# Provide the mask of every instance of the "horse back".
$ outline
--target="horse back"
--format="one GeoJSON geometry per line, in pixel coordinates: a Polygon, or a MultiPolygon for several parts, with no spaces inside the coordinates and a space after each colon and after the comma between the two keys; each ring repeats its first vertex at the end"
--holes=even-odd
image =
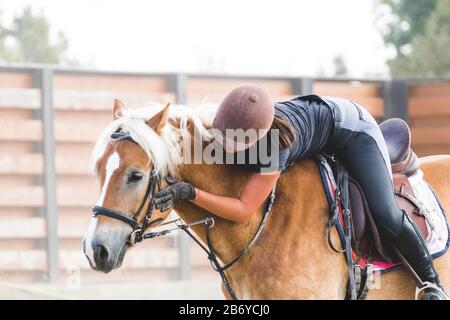
{"type": "Polygon", "coordinates": [[[437,194],[443,206],[447,216],[447,218],[450,218],[449,214],[450,210],[450,155],[436,155],[420,158],[420,168],[423,172],[425,181],[431,185],[431,186],[437,194]]]}

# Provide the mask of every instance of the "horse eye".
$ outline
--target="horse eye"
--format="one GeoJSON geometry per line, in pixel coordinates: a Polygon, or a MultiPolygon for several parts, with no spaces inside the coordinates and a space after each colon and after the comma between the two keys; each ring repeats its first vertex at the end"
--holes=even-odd
{"type": "Polygon", "coordinates": [[[128,177],[128,183],[134,183],[139,181],[143,178],[143,174],[139,172],[131,172],[128,177]]]}

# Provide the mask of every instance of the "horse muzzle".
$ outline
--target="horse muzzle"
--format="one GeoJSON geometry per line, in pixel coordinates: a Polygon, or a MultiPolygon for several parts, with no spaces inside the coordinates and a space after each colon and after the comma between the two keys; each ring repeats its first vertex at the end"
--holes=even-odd
{"type": "Polygon", "coordinates": [[[87,259],[92,269],[106,273],[108,273],[115,269],[119,268],[123,264],[124,257],[128,247],[127,243],[124,244],[121,249],[114,249],[112,250],[103,244],[94,242],[92,245],[92,251],[93,253],[92,257],[85,253],[87,259]]]}
{"type": "Polygon", "coordinates": [[[123,232],[108,230],[108,232],[98,232],[92,236],[86,235],[82,243],[84,253],[92,269],[100,272],[108,273],[115,269],[119,268],[123,262],[125,254],[129,246],[128,239],[129,235],[128,232],[123,232]]]}

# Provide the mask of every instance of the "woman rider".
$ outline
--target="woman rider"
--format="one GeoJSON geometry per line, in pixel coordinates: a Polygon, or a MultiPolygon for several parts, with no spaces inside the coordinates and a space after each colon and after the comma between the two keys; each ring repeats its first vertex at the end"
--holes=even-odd
{"type": "Polygon", "coordinates": [[[440,283],[425,242],[415,226],[398,206],[394,198],[390,162],[386,144],[376,121],[364,108],[348,100],[311,95],[298,97],[288,101],[273,104],[268,94],[259,87],[249,85],[239,87],[230,92],[221,103],[214,119],[212,127],[225,135],[225,129],[248,129],[263,128],[262,133],[252,140],[239,143],[226,137],[219,139],[227,152],[240,152],[244,149],[255,148],[262,140],[263,134],[271,135],[269,129],[279,129],[279,151],[271,154],[269,163],[264,164],[258,159],[255,164],[248,164],[247,168],[253,172],[240,194],[238,198],[215,195],[182,181],[172,180],[170,185],[158,193],[155,202],[157,208],[164,211],[171,207],[180,200],[188,199],[195,204],[220,217],[237,222],[245,222],[263,204],[280,176],[294,161],[313,156],[321,152],[333,154],[344,163],[349,173],[363,188],[370,208],[384,237],[398,249],[423,281],[428,283],[422,299],[442,300],[447,298],[440,283]]]}

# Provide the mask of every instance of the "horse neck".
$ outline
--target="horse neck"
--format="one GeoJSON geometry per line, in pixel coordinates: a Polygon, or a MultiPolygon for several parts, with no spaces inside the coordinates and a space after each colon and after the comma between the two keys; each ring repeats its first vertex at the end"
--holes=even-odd
{"type": "MultiPolygon", "coordinates": [[[[179,175],[182,180],[191,183],[198,188],[214,194],[223,195],[233,197],[238,197],[241,189],[244,186],[249,174],[238,169],[232,166],[222,165],[193,164],[182,166],[179,171],[179,175]]],[[[248,223],[242,224],[235,223],[223,219],[217,218],[210,234],[214,247],[222,261],[227,262],[234,258],[240,251],[248,245],[258,225],[261,218],[261,214],[254,214],[248,223]]],[[[185,201],[176,206],[175,210],[184,221],[188,223],[200,220],[212,214],[188,201],[185,201]]],[[[193,231],[197,234],[204,243],[206,243],[206,229],[204,225],[198,225],[193,227],[193,231]]]]}
{"type": "MultiPolygon", "coordinates": [[[[178,169],[178,175],[181,180],[191,183],[198,188],[214,194],[227,196],[237,198],[248,179],[251,173],[234,165],[195,163],[197,164],[183,164],[178,169]]],[[[256,232],[260,224],[263,217],[263,208],[260,208],[249,220],[247,223],[236,223],[220,218],[216,218],[214,227],[210,233],[211,239],[215,249],[220,259],[224,262],[228,262],[234,258],[249,244],[256,232]]],[[[212,215],[211,213],[193,204],[189,201],[183,201],[174,208],[181,218],[187,223],[198,221],[212,215]]],[[[192,228],[202,241],[206,244],[206,230],[205,225],[197,225],[192,228]]],[[[191,155],[194,155],[196,143],[193,132],[193,126],[190,126],[191,146],[191,155]]],[[[277,221],[289,221],[288,213],[283,210],[279,210],[277,221]]],[[[209,143],[204,141],[201,146],[203,150],[209,143]]],[[[275,236],[275,231],[270,233],[275,236]]],[[[175,122],[173,126],[179,126],[175,122]]],[[[281,231],[282,227],[276,229],[281,231]]]]}
{"type": "MultiPolygon", "coordinates": [[[[330,250],[324,237],[329,216],[329,208],[316,162],[312,160],[303,160],[292,167],[289,173],[281,176],[277,184],[276,198],[264,231],[252,249],[245,256],[245,264],[237,264],[230,272],[238,281],[233,281],[233,288],[238,291],[260,288],[264,292],[273,292],[267,296],[276,297],[308,298],[315,297],[341,298],[345,295],[346,281],[345,272],[346,266],[344,257],[330,250]],[[318,294],[317,283],[324,281],[337,285],[322,289],[318,294]],[[336,273],[329,273],[329,266],[333,266],[336,273]],[[272,282],[278,282],[277,291],[272,286],[272,282]]],[[[232,165],[184,164],[179,168],[178,175],[180,179],[191,183],[202,190],[224,196],[238,197],[241,190],[251,173],[232,165]]],[[[218,218],[211,232],[211,238],[217,253],[222,262],[228,263],[247,246],[253,237],[261,221],[264,208],[260,208],[247,223],[235,223],[218,218]]],[[[188,223],[205,218],[212,214],[186,200],[178,204],[175,209],[182,219],[188,223]]],[[[198,225],[193,227],[193,231],[206,243],[205,226],[198,225]]],[[[334,243],[340,240],[334,231],[332,237],[334,243]]],[[[263,298],[266,296],[257,294],[253,296],[263,298]]]]}

